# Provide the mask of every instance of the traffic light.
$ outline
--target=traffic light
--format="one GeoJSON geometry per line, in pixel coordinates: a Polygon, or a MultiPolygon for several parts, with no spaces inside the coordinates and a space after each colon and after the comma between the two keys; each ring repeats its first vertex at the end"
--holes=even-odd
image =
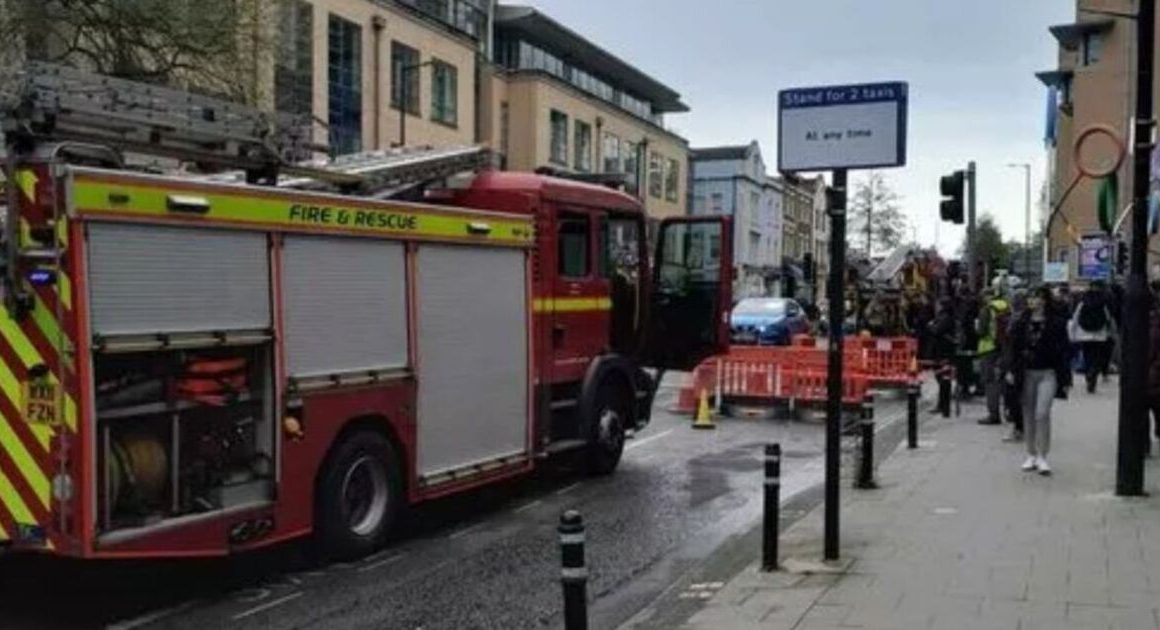
{"type": "Polygon", "coordinates": [[[1128,247],[1126,243],[1122,241],[1118,241],[1116,247],[1116,274],[1122,276],[1126,274],[1129,255],[1128,247]]]}
{"type": "Polygon", "coordinates": [[[815,277],[815,268],[813,255],[810,251],[803,254],[803,275],[806,282],[812,282],[815,277]]]}
{"type": "Polygon", "coordinates": [[[960,225],[964,223],[964,191],[965,171],[959,170],[940,178],[940,192],[943,198],[940,204],[940,218],[944,221],[949,221],[960,225]]]}

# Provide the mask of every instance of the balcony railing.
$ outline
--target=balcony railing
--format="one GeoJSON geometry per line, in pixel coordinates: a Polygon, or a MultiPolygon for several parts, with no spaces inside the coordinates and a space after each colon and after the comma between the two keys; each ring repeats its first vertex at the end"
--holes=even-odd
{"type": "Polygon", "coordinates": [[[410,7],[425,15],[440,21],[448,26],[477,40],[485,36],[487,12],[483,5],[485,0],[394,0],[399,3],[410,7]]]}

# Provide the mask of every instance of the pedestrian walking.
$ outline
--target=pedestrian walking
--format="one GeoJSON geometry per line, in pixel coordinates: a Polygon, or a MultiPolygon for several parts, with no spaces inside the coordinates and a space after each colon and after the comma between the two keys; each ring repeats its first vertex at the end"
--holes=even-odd
{"type": "Polygon", "coordinates": [[[1001,410],[1002,376],[1000,372],[1001,354],[1006,347],[1010,323],[1010,305],[995,289],[989,288],[984,290],[976,324],[978,339],[976,349],[980,367],[980,374],[988,414],[977,422],[982,425],[1001,425],[1001,410]]]}
{"type": "Polygon", "coordinates": [[[1016,363],[1013,356],[1011,338],[1015,326],[1027,308],[1027,290],[1020,289],[1014,292],[1011,302],[1011,311],[1007,342],[1001,353],[1001,363],[1000,370],[1003,376],[1003,403],[1008,419],[1012,424],[1012,431],[1002,439],[1007,442],[1018,442],[1023,440],[1023,434],[1022,373],[1016,369],[1016,363]]]}
{"type": "Polygon", "coordinates": [[[1080,345],[1083,355],[1084,371],[1088,393],[1095,393],[1099,376],[1107,370],[1108,352],[1108,342],[1112,335],[1114,324],[1110,311],[1108,295],[1103,282],[1096,280],[1084,293],[1075,309],[1068,327],[1070,340],[1080,345]]]}
{"type": "Polygon", "coordinates": [[[934,317],[928,325],[928,330],[931,347],[931,358],[937,363],[936,378],[938,386],[938,395],[936,407],[932,411],[946,416],[950,415],[952,380],[950,376],[950,370],[956,355],[956,344],[955,321],[952,303],[949,298],[943,298],[938,304],[934,317]]]}
{"type": "Polygon", "coordinates": [[[1028,296],[1028,307],[1013,328],[1011,338],[1012,350],[1015,372],[1007,376],[1009,383],[1014,384],[1016,373],[1023,375],[1023,391],[1024,434],[1028,456],[1022,466],[1023,471],[1037,471],[1046,476],[1052,473],[1046,458],[1050,450],[1051,410],[1054,398],[1058,395],[1066,396],[1071,380],[1067,327],[1063,319],[1055,315],[1050,291],[1044,287],[1038,287],[1028,296]]]}

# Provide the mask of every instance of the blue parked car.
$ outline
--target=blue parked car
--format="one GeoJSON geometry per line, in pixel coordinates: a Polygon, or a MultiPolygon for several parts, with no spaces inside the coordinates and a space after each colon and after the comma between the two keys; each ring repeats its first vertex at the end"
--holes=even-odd
{"type": "Polygon", "coordinates": [[[788,345],[793,335],[809,333],[810,326],[803,309],[796,301],[786,298],[745,298],[734,306],[731,315],[731,342],[735,344],[762,345],[788,345]]]}

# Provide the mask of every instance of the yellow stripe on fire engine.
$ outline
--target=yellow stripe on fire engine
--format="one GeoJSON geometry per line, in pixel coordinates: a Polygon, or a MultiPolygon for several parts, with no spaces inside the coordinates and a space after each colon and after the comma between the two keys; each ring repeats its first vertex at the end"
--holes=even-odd
{"type": "Polygon", "coordinates": [[[11,540],[12,537],[10,533],[4,528],[2,524],[0,524],[0,540],[11,540]]]}
{"type": "Polygon", "coordinates": [[[44,337],[44,339],[54,346],[62,363],[68,364],[71,349],[65,346],[69,343],[65,336],[54,314],[38,296],[34,300],[34,305],[31,315],[34,322],[44,337]]]}
{"type": "MultiPolygon", "coordinates": [[[[18,358],[26,369],[43,362],[42,358],[24,332],[9,318],[0,316],[0,332],[14,350],[18,358]]],[[[20,385],[18,380],[3,361],[0,361],[0,386],[17,408],[21,409],[20,385]]],[[[65,412],[64,417],[66,424],[71,431],[76,431],[77,410],[75,401],[71,395],[66,394],[64,398],[65,412]]],[[[50,427],[39,424],[29,425],[46,451],[54,430],[50,427]]],[[[53,382],[60,385],[55,375],[50,375],[53,382]]]]}
{"type": "Polygon", "coordinates": [[[46,509],[49,505],[49,484],[48,477],[35,461],[14,432],[5,417],[0,416],[0,444],[15,464],[20,473],[31,488],[36,497],[46,509]]]}
{"type": "Polygon", "coordinates": [[[463,239],[509,245],[532,245],[534,231],[532,219],[481,215],[474,217],[461,214],[401,206],[360,207],[342,204],[337,198],[305,197],[246,196],[205,191],[175,191],[162,185],[108,183],[89,180],[82,174],[74,180],[73,200],[80,213],[90,215],[110,214],[160,218],[184,217],[194,220],[265,226],[276,228],[423,238],[463,239]],[[185,197],[185,201],[207,209],[199,214],[174,212],[169,209],[173,197],[185,197]]]}
{"type": "Polygon", "coordinates": [[[34,518],[30,510],[9,479],[0,470],[0,503],[2,503],[13,518],[17,523],[34,524],[37,522],[34,518]]]}
{"type": "Polygon", "coordinates": [[[17,185],[27,199],[32,202],[36,203],[36,186],[38,182],[38,178],[34,170],[30,169],[18,169],[14,178],[17,185]]]}
{"type": "Polygon", "coordinates": [[[533,310],[537,313],[564,312],[605,311],[612,309],[611,299],[606,297],[598,297],[594,298],[538,298],[533,301],[533,310]]]}
{"type": "MultiPolygon", "coordinates": [[[[18,413],[23,413],[24,405],[20,383],[6,363],[0,359],[0,388],[12,404],[13,408],[18,410],[18,413]]],[[[41,424],[28,423],[27,425],[37,439],[38,443],[45,452],[49,452],[51,438],[54,432],[52,427],[41,424]]],[[[56,381],[54,376],[52,381],[56,381]]]]}

